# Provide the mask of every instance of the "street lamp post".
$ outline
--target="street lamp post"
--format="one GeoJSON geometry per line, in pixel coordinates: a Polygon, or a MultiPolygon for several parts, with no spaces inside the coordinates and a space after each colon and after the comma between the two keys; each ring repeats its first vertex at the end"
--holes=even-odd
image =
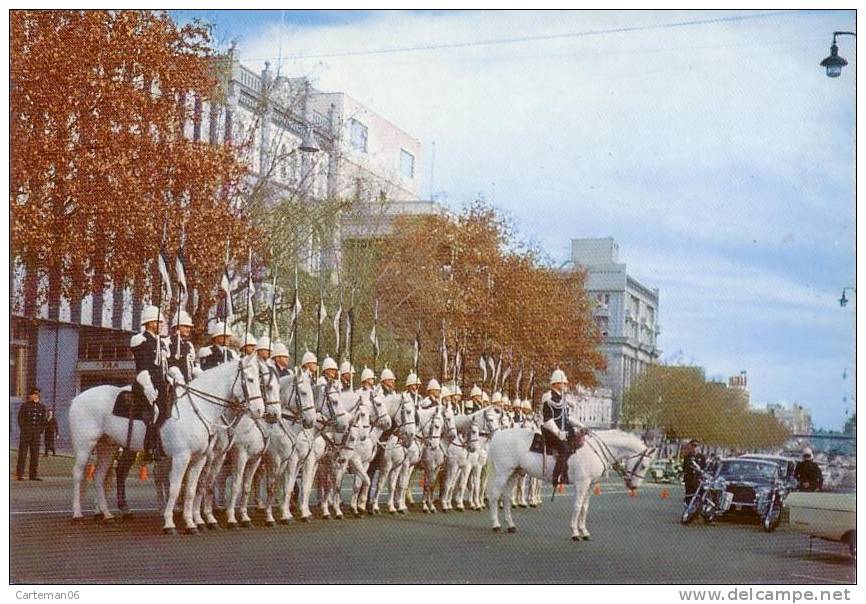
{"type": "Polygon", "coordinates": [[[821,67],[825,67],[827,76],[831,78],[835,78],[841,75],[842,68],[848,64],[846,60],[838,55],[837,36],[848,35],[856,37],[856,32],[841,31],[833,32],[833,40],[830,51],[831,54],[820,63],[821,67]]]}
{"type": "Polygon", "coordinates": [[[845,292],[850,290],[852,293],[856,293],[856,288],[852,287],[844,287],[841,298],[839,300],[840,307],[845,307],[848,303],[850,299],[846,298],[845,292]]]}

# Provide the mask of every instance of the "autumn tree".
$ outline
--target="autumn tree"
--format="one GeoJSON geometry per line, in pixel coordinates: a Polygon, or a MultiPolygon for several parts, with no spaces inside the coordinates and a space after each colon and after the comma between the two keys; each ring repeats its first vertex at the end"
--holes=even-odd
{"type": "Polygon", "coordinates": [[[223,66],[211,49],[208,29],[197,25],[176,26],[165,13],[149,11],[57,11],[11,11],[11,237],[13,258],[24,265],[31,280],[46,274],[50,279],[49,293],[55,306],[61,295],[74,300],[91,293],[99,295],[109,283],[116,288],[132,286],[137,296],[153,295],[155,259],[161,244],[173,251],[179,247],[184,232],[189,285],[199,291],[199,310],[208,308],[223,265],[226,242],[254,242],[247,223],[236,202],[245,173],[234,146],[194,141],[184,131],[197,121],[195,100],[217,103],[223,66]]]}
{"type": "Polygon", "coordinates": [[[475,202],[457,216],[439,215],[396,222],[396,235],[385,242],[377,284],[381,306],[380,319],[406,352],[401,361],[409,361],[412,342],[420,325],[422,347],[422,373],[441,377],[443,335],[451,369],[459,351],[464,368],[456,378],[466,384],[483,381],[479,360],[482,355],[502,359],[501,375],[510,374],[498,384],[513,395],[527,396],[530,372],[534,371],[538,385],[544,385],[549,372],[558,365],[568,373],[573,384],[595,385],[594,371],[603,367],[604,359],[597,349],[600,338],[589,312],[589,301],[583,288],[582,272],[563,273],[542,263],[539,252],[518,246],[512,225],[483,202],[475,202]],[[522,373],[523,379],[518,394],[516,378],[522,373]]]}

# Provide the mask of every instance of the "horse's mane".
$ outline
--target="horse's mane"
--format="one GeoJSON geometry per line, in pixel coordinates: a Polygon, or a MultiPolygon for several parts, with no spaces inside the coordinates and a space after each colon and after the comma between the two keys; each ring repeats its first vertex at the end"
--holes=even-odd
{"type": "Polygon", "coordinates": [[[644,450],[647,446],[641,438],[631,433],[616,429],[598,430],[596,431],[602,439],[610,445],[633,449],[636,451],[644,450]]]}

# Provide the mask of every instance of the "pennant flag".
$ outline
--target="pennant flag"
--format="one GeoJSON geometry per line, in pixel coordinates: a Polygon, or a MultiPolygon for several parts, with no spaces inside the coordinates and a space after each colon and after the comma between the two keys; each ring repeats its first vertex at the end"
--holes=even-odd
{"type": "Polygon", "coordinates": [[[295,298],[292,311],[292,321],[293,323],[297,321],[299,317],[302,310],[302,307],[300,302],[298,292],[296,288],[295,293],[295,298]]]}
{"type": "Polygon", "coordinates": [[[163,305],[170,306],[170,301],[172,297],[172,291],[170,283],[170,279],[167,267],[167,254],[165,249],[161,248],[158,258],[158,267],[161,279],[164,294],[163,305]]]}
{"type": "Polygon", "coordinates": [[[487,362],[490,370],[491,378],[494,377],[496,370],[495,362],[493,357],[491,353],[487,358],[487,362]]]}
{"type": "MultiPolygon", "coordinates": [[[[346,316],[345,336],[344,340],[346,348],[352,346],[353,321],[354,316],[353,309],[350,308],[346,316]]],[[[350,352],[351,355],[351,349],[350,352]]]]}
{"type": "Polygon", "coordinates": [[[378,299],[374,301],[373,323],[373,327],[370,336],[370,340],[373,345],[375,358],[378,358],[379,354],[379,347],[378,340],[376,332],[378,317],[378,299]]]}
{"type": "Polygon", "coordinates": [[[178,289],[179,305],[181,308],[185,308],[189,299],[187,282],[185,273],[185,269],[183,255],[183,250],[181,247],[177,252],[175,269],[177,277],[178,289]]]}
{"type": "Polygon", "coordinates": [[[482,355],[479,359],[479,365],[481,369],[482,373],[482,383],[487,381],[487,368],[484,355],[482,355]]]}
{"type": "Polygon", "coordinates": [[[342,306],[340,305],[337,310],[334,317],[333,325],[335,336],[335,348],[338,359],[340,355],[340,327],[342,316],[342,306]]]}
{"type": "Polygon", "coordinates": [[[511,373],[511,366],[509,365],[506,369],[503,374],[502,381],[503,385],[505,384],[507,380],[511,373]]]}
{"type": "Polygon", "coordinates": [[[460,373],[462,362],[462,356],[460,350],[458,349],[455,359],[454,368],[454,379],[456,382],[457,377],[460,373]]]}
{"type": "Polygon", "coordinates": [[[520,387],[522,379],[523,369],[523,365],[521,362],[521,367],[520,369],[516,380],[515,391],[516,392],[518,397],[520,396],[520,387]]]}
{"type": "Polygon", "coordinates": [[[319,325],[321,325],[327,317],[327,312],[324,303],[323,297],[320,294],[320,302],[318,310],[319,321],[319,325]]]}
{"type": "Polygon", "coordinates": [[[222,276],[220,284],[220,288],[224,293],[225,297],[223,319],[226,324],[228,324],[234,315],[234,311],[232,303],[231,288],[231,280],[228,272],[228,268],[226,267],[222,276]]]}
{"type": "Polygon", "coordinates": [[[418,363],[420,355],[420,328],[416,333],[413,345],[413,367],[417,372],[418,363]]]}
{"type": "Polygon", "coordinates": [[[494,373],[494,384],[499,384],[499,377],[501,373],[502,362],[502,358],[500,354],[500,357],[496,365],[496,367],[494,373]]]}

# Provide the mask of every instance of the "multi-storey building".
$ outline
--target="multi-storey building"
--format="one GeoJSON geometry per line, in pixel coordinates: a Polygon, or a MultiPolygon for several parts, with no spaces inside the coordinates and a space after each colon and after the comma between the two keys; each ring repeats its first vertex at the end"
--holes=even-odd
{"type": "MultiPolygon", "coordinates": [[[[250,167],[251,184],[267,179],[267,192],[274,197],[300,195],[311,202],[337,197],[376,202],[377,211],[355,212],[344,236],[338,227],[331,241],[310,241],[306,257],[313,259],[307,270],[315,270],[322,262],[336,266],[345,238],[386,235],[393,217],[402,214],[427,214],[439,212],[437,205],[419,201],[421,142],[345,94],[318,92],[307,79],[276,76],[267,64],[259,74],[234,61],[232,52],[224,81],[225,95],[217,105],[193,96],[187,99],[193,118],[186,124],[185,133],[190,139],[217,144],[243,145],[244,159],[250,167]]],[[[136,331],[144,300],[134,299],[129,290],[115,291],[109,286],[103,291],[79,300],[60,299],[59,305],[38,304],[48,286],[47,279],[28,278],[23,268],[13,263],[11,290],[12,330],[10,341],[10,405],[13,412],[22,401],[28,388],[40,386],[44,402],[56,408],[62,437],[68,435],[66,418],[69,401],[80,391],[101,383],[130,384],[134,367],[128,348],[131,332],[136,331]]],[[[17,423],[12,421],[11,438],[17,439],[17,423]]]]}
{"type": "Polygon", "coordinates": [[[590,428],[607,429],[612,426],[612,418],[613,404],[612,391],[608,388],[587,388],[580,386],[566,394],[572,402],[577,421],[590,428]]]}
{"type": "Polygon", "coordinates": [[[649,366],[657,362],[661,352],[657,346],[657,339],[660,332],[659,319],[659,289],[647,286],[628,274],[626,264],[618,262],[619,247],[612,238],[572,239],[572,263],[586,270],[587,276],[585,287],[586,292],[595,303],[592,314],[603,336],[602,349],[607,359],[607,370],[599,374],[599,380],[603,386],[611,390],[613,403],[612,422],[617,424],[622,410],[623,393],[628,389],[634,377],[641,373],[649,366]]]}
{"type": "Polygon", "coordinates": [[[775,404],[771,403],[766,406],[768,413],[777,419],[791,431],[792,435],[806,435],[811,433],[813,427],[810,413],[808,409],[802,405],[795,402],[786,407],[784,404],[780,403],[775,404]]]}

